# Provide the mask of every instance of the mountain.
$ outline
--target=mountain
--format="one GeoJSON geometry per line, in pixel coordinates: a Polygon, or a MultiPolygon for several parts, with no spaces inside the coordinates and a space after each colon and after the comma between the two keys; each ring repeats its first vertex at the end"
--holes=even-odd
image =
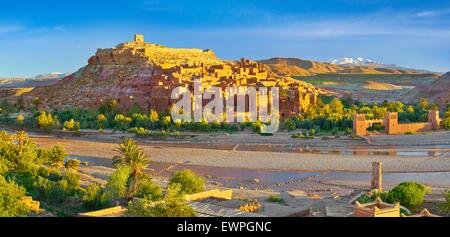
{"type": "Polygon", "coordinates": [[[136,35],[134,41],[122,43],[114,47],[105,49],[98,49],[96,53],[88,59],[88,65],[81,68],[76,72],[63,78],[52,85],[37,87],[28,93],[24,94],[25,99],[30,100],[35,97],[40,97],[43,106],[50,109],[60,109],[70,107],[97,108],[107,99],[118,99],[120,110],[125,111],[136,105],[143,109],[153,109],[166,112],[172,102],[171,95],[172,89],[179,86],[192,88],[193,82],[192,78],[199,77],[203,79],[203,87],[216,86],[222,88],[240,86],[279,86],[293,92],[288,95],[297,96],[304,94],[303,104],[294,104],[287,106],[306,106],[313,102],[316,95],[324,92],[308,83],[272,72],[264,64],[246,59],[238,61],[223,60],[216,57],[212,50],[206,49],[171,48],[158,44],[144,42],[143,36],[136,35]]]}
{"type": "Polygon", "coordinates": [[[68,73],[63,73],[56,72],[47,74],[42,74],[29,78],[22,78],[18,77],[6,78],[0,78],[0,88],[33,88],[31,87],[50,85],[54,83],[58,80],[70,74],[68,73]]]}
{"type": "Polygon", "coordinates": [[[292,76],[310,76],[324,74],[378,74],[383,75],[396,74],[435,74],[433,73],[427,72],[420,70],[401,68],[394,65],[388,65],[376,62],[371,60],[360,58],[353,59],[349,58],[345,58],[341,60],[330,60],[330,62],[320,62],[295,58],[283,58],[277,57],[267,59],[259,60],[259,62],[266,64],[272,71],[281,75],[292,76]]]}
{"type": "Polygon", "coordinates": [[[411,100],[417,101],[421,98],[427,98],[430,103],[435,103],[443,107],[450,103],[450,72],[443,75],[438,79],[429,85],[421,87],[417,87],[409,93],[411,100]]]}
{"type": "Polygon", "coordinates": [[[356,58],[344,58],[346,57],[339,59],[332,59],[327,62],[334,65],[345,66],[365,66],[384,65],[383,63],[376,62],[370,59],[365,59],[360,57],[356,58]]]}
{"type": "Polygon", "coordinates": [[[345,58],[337,59],[332,59],[327,62],[334,65],[336,65],[348,67],[357,67],[361,66],[380,69],[386,69],[395,71],[399,72],[410,73],[435,73],[427,70],[415,69],[403,67],[398,66],[394,64],[386,64],[381,62],[377,62],[373,60],[360,57],[354,58],[349,58],[343,57],[345,58]]]}

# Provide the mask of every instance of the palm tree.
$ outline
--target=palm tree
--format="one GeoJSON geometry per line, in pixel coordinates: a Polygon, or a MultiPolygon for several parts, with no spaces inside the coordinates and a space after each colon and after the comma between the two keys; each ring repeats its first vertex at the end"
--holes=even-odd
{"type": "Polygon", "coordinates": [[[125,165],[129,167],[131,171],[130,176],[135,178],[140,176],[147,167],[151,159],[144,153],[142,149],[139,148],[136,142],[133,139],[129,138],[123,141],[115,151],[119,153],[119,155],[113,157],[113,164],[117,166],[121,165],[125,165]]]}
{"type": "Polygon", "coordinates": [[[119,153],[119,155],[113,157],[113,164],[117,166],[125,165],[129,167],[130,169],[131,186],[129,191],[130,195],[135,193],[139,185],[140,178],[142,178],[143,172],[147,167],[151,159],[144,153],[142,149],[139,148],[136,142],[133,139],[129,138],[123,141],[115,151],[119,153]]]}

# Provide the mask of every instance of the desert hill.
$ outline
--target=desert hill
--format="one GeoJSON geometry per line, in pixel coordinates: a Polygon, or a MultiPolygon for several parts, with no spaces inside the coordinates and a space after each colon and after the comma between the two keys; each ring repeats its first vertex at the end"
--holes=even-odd
{"type": "Polygon", "coordinates": [[[370,81],[367,81],[363,87],[364,89],[373,90],[400,90],[404,88],[401,86],[391,84],[387,83],[370,81]]]}
{"type": "Polygon", "coordinates": [[[390,67],[382,67],[381,64],[363,64],[361,65],[357,64],[353,65],[345,64],[341,65],[337,64],[319,62],[294,58],[271,58],[258,61],[268,65],[272,71],[281,75],[298,76],[308,76],[322,74],[377,74],[381,75],[396,74],[423,74],[424,72],[420,70],[409,69],[390,67]]]}
{"type": "Polygon", "coordinates": [[[418,100],[421,98],[427,98],[431,103],[435,103],[441,106],[445,106],[450,103],[450,72],[448,72],[429,85],[422,87],[416,87],[410,94],[413,100],[418,100]]]}

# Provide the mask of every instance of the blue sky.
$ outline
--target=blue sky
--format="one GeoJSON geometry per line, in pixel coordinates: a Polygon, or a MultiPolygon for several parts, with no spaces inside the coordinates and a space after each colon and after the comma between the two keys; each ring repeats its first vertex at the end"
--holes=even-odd
{"type": "Polygon", "coordinates": [[[72,72],[85,65],[89,56],[94,54],[97,48],[107,48],[132,39],[134,33],[144,33],[147,42],[159,43],[171,47],[192,47],[213,49],[219,57],[227,59],[237,59],[244,57],[255,59],[274,57],[295,57],[323,61],[327,61],[332,58],[351,57],[363,57],[386,63],[392,63],[402,66],[443,72],[450,71],[450,1],[382,0],[367,0],[303,1],[299,0],[285,1],[253,0],[178,1],[172,0],[112,1],[100,0],[56,1],[43,0],[39,1],[3,1],[0,8],[0,77],[17,76],[29,76],[57,71],[62,72],[72,72]]]}

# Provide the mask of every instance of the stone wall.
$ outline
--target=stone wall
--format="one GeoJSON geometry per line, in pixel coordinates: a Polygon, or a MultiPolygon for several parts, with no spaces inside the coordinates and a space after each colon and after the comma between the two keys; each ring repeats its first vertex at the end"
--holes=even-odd
{"type": "Polygon", "coordinates": [[[384,120],[366,120],[364,114],[355,114],[353,118],[353,130],[354,134],[358,135],[363,136],[367,135],[367,128],[371,127],[375,123],[379,123],[384,126],[386,134],[392,135],[399,134],[404,134],[410,132],[412,133],[419,132],[429,131],[439,129],[440,125],[439,111],[430,111],[428,115],[428,122],[420,123],[410,123],[400,124],[398,121],[398,113],[394,112],[387,113],[384,120]]]}

